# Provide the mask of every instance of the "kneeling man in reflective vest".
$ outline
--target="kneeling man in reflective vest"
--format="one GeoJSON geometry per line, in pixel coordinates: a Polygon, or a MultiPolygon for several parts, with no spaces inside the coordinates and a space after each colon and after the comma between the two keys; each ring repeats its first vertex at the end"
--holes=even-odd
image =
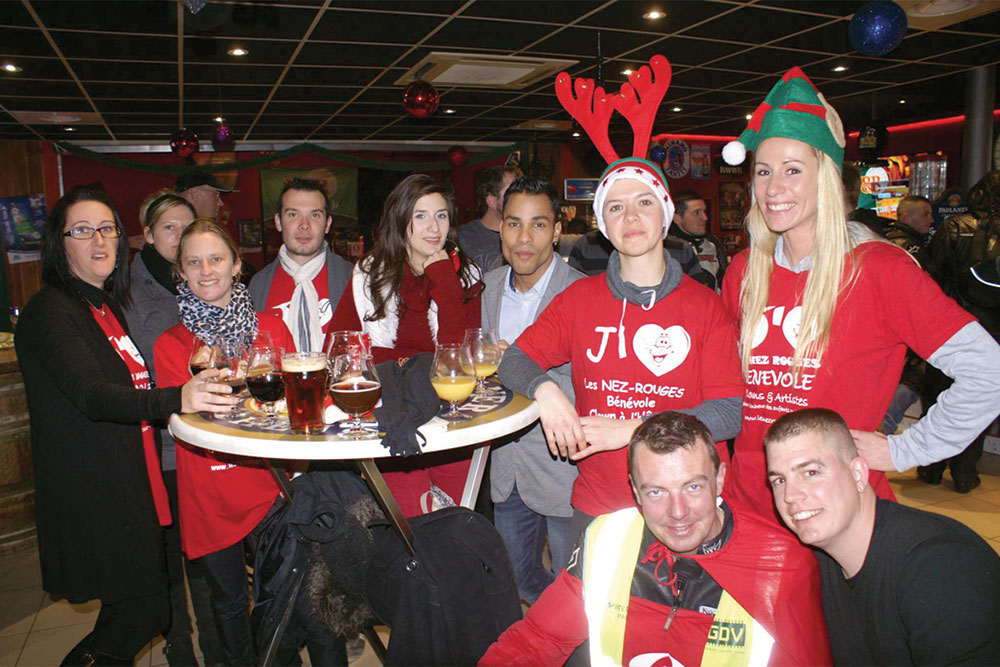
{"type": "Polygon", "coordinates": [[[589,525],[566,570],[549,586],[523,619],[504,632],[480,660],[481,665],[562,665],[573,652],[585,644],[592,665],[627,665],[631,667],[714,665],[824,665],[832,662],[821,607],[816,559],[788,532],[747,509],[726,501],[723,490],[726,471],[706,427],[694,416],[666,411],[648,419],[635,432],[629,444],[629,477],[638,506],[599,516],[589,525]]]}

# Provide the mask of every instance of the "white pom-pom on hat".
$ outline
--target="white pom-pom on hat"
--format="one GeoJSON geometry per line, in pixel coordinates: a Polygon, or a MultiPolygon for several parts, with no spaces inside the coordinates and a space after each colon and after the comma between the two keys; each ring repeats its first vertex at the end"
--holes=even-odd
{"type": "Polygon", "coordinates": [[[735,140],[727,143],[722,150],[722,156],[724,161],[728,164],[734,166],[742,164],[746,158],[746,148],[743,143],[735,140]]]}

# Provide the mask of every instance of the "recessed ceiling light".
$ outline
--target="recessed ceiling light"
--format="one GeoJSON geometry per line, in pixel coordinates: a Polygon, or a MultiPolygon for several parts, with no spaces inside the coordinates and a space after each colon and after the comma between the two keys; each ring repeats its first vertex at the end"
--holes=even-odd
{"type": "Polygon", "coordinates": [[[578,138],[581,136],[580,132],[576,132],[576,131],[572,133],[572,137],[577,138],[578,138]]]}
{"type": "Polygon", "coordinates": [[[752,114],[746,114],[745,117],[746,120],[751,120],[752,118],[752,114]]]}
{"type": "Polygon", "coordinates": [[[452,114],[456,113],[456,110],[454,109],[448,108],[450,109],[445,109],[444,112],[446,114],[452,114]]]}
{"type": "Polygon", "coordinates": [[[228,51],[228,54],[232,56],[241,57],[249,55],[249,51],[247,49],[240,47],[234,47],[228,51]]]}
{"type": "Polygon", "coordinates": [[[838,65],[831,70],[834,72],[841,72],[845,71],[849,68],[848,67],[843,65],[838,65]]]}
{"type": "Polygon", "coordinates": [[[626,76],[628,76],[632,74],[634,70],[630,69],[631,68],[627,68],[623,70],[622,69],[621,73],[626,76]]]}
{"type": "Polygon", "coordinates": [[[907,102],[907,100],[902,98],[898,100],[899,105],[900,104],[906,104],[907,102]]]}
{"type": "Polygon", "coordinates": [[[65,132],[75,132],[76,130],[76,128],[71,126],[67,126],[63,128],[65,132]]]}
{"type": "Polygon", "coordinates": [[[222,123],[225,121],[224,117],[220,116],[218,116],[213,119],[215,122],[222,123]]]}
{"type": "Polygon", "coordinates": [[[656,20],[665,17],[665,13],[658,10],[652,10],[643,14],[643,18],[649,20],[656,20]]]}
{"type": "Polygon", "coordinates": [[[10,73],[14,73],[22,71],[22,68],[15,65],[11,63],[5,63],[1,66],[3,70],[10,73]]]}
{"type": "Polygon", "coordinates": [[[676,106],[671,109],[674,112],[679,112],[683,110],[682,107],[676,106]]]}

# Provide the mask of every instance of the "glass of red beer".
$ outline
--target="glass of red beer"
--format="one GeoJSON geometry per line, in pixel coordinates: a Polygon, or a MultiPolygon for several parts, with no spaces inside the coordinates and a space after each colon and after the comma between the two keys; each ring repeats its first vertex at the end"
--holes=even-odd
{"type": "Polygon", "coordinates": [[[375,436],[364,428],[361,419],[362,415],[373,409],[381,396],[381,384],[371,356],[363,353],[360,348],[353,347],[346,353],[335,356],[332,360],[333,372],[331,384],[331,393],[334,403],[351,418],[344,433],[349,438],[358,439],[375,436]]]}
{"type": "Polygon", "coordinates": [[[291,430],[296,433],[308,433],[322,430],[324,426],[323,414],[324,410],[324,403],[329,381],[329,370],[326,355],[321,352],[296,352],[282,355],[282,379],[285,389],[285,394],[291,430]]]}

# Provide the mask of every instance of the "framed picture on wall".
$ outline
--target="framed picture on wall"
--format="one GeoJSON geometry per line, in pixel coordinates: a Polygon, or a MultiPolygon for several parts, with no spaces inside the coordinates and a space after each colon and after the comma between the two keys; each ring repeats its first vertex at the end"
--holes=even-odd
{"type": "Polygon", "coordinates": [[[239,244],[241,247],[252,248],[258,248],[262,246],[262,229],[261,222],[256,219],[240,219],[238,222],[239,244]]]}
{"type": "Polygon", "coordinates": [[[730,207],[720,207],[720,228],[724,231],[740,231],[743,227],[744,213],[742,208],[730,207]]]}

